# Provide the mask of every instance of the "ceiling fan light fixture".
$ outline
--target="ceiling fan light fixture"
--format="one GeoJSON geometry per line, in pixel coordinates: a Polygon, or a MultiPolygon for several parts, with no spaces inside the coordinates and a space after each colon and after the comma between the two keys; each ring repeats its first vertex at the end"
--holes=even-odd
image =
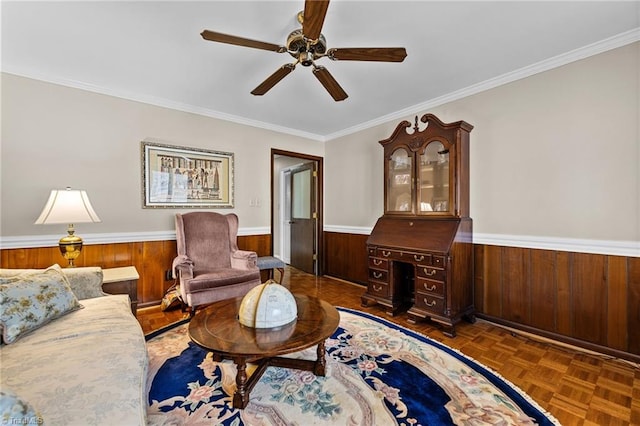
{"type": "Polygon", "coordinates": [[[313,65],[313,55],[306,51],[303,51],[299,53],[298,61],[299,59],[300,64],[306,67],[313,65]]]}
{"type": "Polygon", "coordinates": [[[297,18],[302,27],[291,32],[287,38],[286,46],[263,42],[208,30],[204,30],[201,35],[205,40],[236,45],[281,53],[288,53],[295,59],[295,63],[283,65],[251,92],[255,96],[263,95],[286,76],[291,73],[297,64],[307,67],[313,67],[313,74],[319,80],[335,101],[341,101],[349,97],[346,93],[325,67],[316,66],[315,61],[327,56],[332,60],[357,61],[402,62],[407,55],[406,50],[400,47],[384,48],[377,47],[369,48],[334,48],[327,50],[327,44],[324,36],[321,32],[326,15],[330,0],[305,0],[305,9],[297,14],[297,18]]]}

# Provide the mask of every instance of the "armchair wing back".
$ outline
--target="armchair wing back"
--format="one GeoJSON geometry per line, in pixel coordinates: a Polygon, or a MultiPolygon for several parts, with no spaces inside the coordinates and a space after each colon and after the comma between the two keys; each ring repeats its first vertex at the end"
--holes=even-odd
{"type": "Polygon", "coordinates": [[[234,297],[243,296],[252,288],[260,283],[260,274],[256,263],[258,254],[251,251],[239,250],[237,245],[238,217],[234,214],[221,214],[213,212],[193,212],[182,214],[177,214],[175,219],[176,227],[177,255],[173,263],[173,269],[179,280],[182,299],[191,309],[192,314],[198,306],[234,297]]]}

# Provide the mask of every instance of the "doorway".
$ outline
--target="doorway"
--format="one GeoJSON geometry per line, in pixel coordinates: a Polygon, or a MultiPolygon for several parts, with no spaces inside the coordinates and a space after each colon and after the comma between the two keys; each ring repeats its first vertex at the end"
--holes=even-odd
{"type": "Polygon", "coordinates": [[[320,157],[280,150],[271,149],[271,206],[272,252],[275,257],[279,258],[297,269],[316,275],[323,275],[323,216],[323,200],[322,193],[323,159],[320,157]]]}

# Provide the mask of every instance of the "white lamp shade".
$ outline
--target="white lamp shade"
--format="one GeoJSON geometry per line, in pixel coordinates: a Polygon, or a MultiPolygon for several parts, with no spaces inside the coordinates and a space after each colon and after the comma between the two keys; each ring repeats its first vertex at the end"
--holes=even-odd
{"type": "Polygon", "coordinates": [[[102,222],[92,207],[85,190],[71,190],[69,187],[65,190],[52,190],[49,198],[41,214],[35,222],[35,224],[56,224],[65,223],[67,224],[93,222],[102,222]]]}

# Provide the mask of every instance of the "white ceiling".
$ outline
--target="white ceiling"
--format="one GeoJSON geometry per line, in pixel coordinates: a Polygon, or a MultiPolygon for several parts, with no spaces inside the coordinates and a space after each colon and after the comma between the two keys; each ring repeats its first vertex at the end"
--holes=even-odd
{"type": "Polygon", "coordinates": [[[373,1],[332,0],[322,29],[329,47],[405,47],[408,55],[403,63],[390,63],[319,60],[318,65],[325,65],[349,95],[345,101],[335,102],[311,73],[311,69],[300,66],[261,98],[249,92],[280,66],[293,61],[290,55],[206,41],[199,36],[203,29],[284,45],[288,34],[299,26],[295,16],[304,6],[304,1],[244,1],[30,2],[2,2],[2,71],[286,132],[324,141],[385,120],[418,112],[455,97],[469,94],[640,39],[640,1],[497,2],[373,1]]]}

